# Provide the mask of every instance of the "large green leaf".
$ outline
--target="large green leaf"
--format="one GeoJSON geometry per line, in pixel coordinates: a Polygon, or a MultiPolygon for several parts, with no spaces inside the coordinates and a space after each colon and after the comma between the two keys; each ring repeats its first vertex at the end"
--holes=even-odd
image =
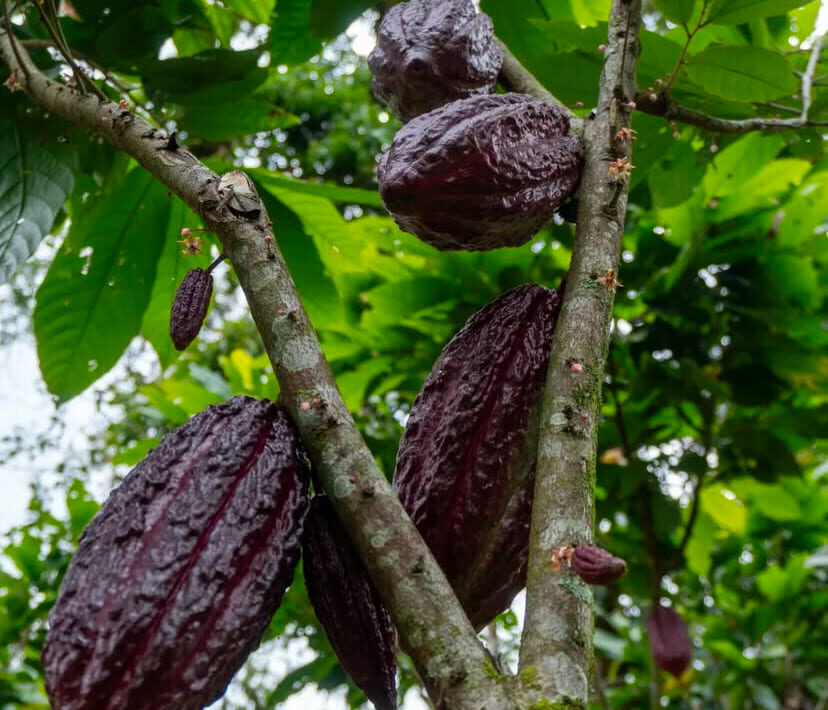
{"type": "Polygon", "coordinates": [[[653,3],[660,12],[669,20],[677,24],[686,24],[692,17],[695,5],[695,0],[653,0],[653,3]]]}
{"type": "Polygon", "coordinates": [[[296,125],[300,122],[298,118],[276,107],[271,103],[255,97],[219,104],[214,102],[200,105],[187,104],[186,112],[179,122],[181,128],[211,141],[220,141],[260,132],[265,132],[277,129],[285,129],[296,125]]]}
{"type": "Polygon", "coordinates": [[[273,65],[285,64],[293,65],[303,62],[318,53],[321,47],[321,41],[313,32],[310,25],[310,18],[311,0],[277,0],[275,18],[272,23],[270,40],[271,48],[271,61],[273,65]]]}
{"type": "Polygon", "coordinates": [[[784,56],[776,52],[758,47],[738,46],[715,46],[707,49],[690,59],[687,66],[688,76],[710,94],[735,101],[764,101],[788,95],[796,91],[798,84],[790,66],[784,56]]]}
{"type": "Polygon", "coordinates": [[[224,0],[224,5],[229,9],[247,19],[259,24],[266,24],[269,20],[275,4],[275,0],[224,0]]]}
{"type": "Polygon", "coordinates": [[[341,203],[353,203],[378,207],[384,206],[377,191],[340,186],[335,184],[304,181],[295,179],[264,169],[253,169],[248,172],[258,183],[266,188],[283,188],[291,191],[313,195],[341,203]]]}
{"type": "Polygon", "coordinates": [[[707,16],[713,22],[719,24],[742,24],[752,20],[774,15],[779,15],[791,10],[808,4],[811,0],[718,0],[712,4],[711,10],[707,16]]]}
{"type": "Polygon", "coordinates": [[[115,190],[107,195],[81,220],[74,223],[37,293],[34,317],[34,327],[41,370],[49,391],[62,400],[69,399],[82,391],[111,368],[140,329],[141,321],[150,297],[158,260],[164,240],[169,204],[166,190],[143,170],[135,169],[115,190]]]}
{"type": "Polygon", "coordinates": [[[13,117],[0,116],[0,282],[5,281],[25,259],[31,255],[49,231],[56,215],[68,198],[73,188],[74,174],[66,163],[23,132],[22,127],[13,117]]]}
{"type": "Polygon", "coordinates": [[[365,10],[375,4],[367,0],[311,0],[310,19],[310,24],[315,35],[322,38],[333,37],[346,29],[350,23],[354,20],[365,10]]]}

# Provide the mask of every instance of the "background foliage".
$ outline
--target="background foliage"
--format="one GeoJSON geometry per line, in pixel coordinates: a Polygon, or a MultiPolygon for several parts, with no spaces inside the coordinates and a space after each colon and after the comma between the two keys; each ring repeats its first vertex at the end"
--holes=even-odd
{"type": "MultiPolygon", "coordinates": [[[[637,113],[633,179],[599,444],[598,539],[630,564],[630,574],[597,598],[597,708],[662,708],[824,708],[828,697],[828,587],[828,495],[825,433],[828,429],[826,308],[828,168],[820,129],[719,136],[637,113]],[[668,600],[688,619],[696,648],[692,670],[676,681],[651,670],[642,618],[656,598],[668,600]]],[[[215,170],[248,167],[268,205],[276,234],[344,396],[383,470],[390,476],[407,410],[442,346],[470,314],[503,291],[527,280],[557,286],[569,263],[573,227],[557,219],[525,247],[479,254],[441,254],[399,230],[384,212],[375,187],[374,164],[398,125],[370,95],[368,68],[343,32],[371,3],[322,0],[147,0],[126,4],[76,0],[58,20],[70,46],[104,91],[171,130],[215,170]]],[[[96,404],[111,422],[95,434],[81,458],[59,464],[59,490],[35,483],[26,524],[6,532],[0,568],[0,708],[46,708],[39,657],[50,606],[79,534],[98,506],[89,476],[116,480],[169,430],[209,404],[239,393],[273,397],[279,392],[230,270],[223,266],[207,330],[183,356],[172,349],[167,333],[171,297],[186,270],[208,264],[212,255],[184,258],[176,239],[199,221],[136,166],[85,132],[52,119],[16,92],[0,101],[0,269],[4,344],[34,331],[44,383],[59,405],[82,393],[114,367],[116,375],[96,384],[96,404]]],[[[646,12],[638,86],[668,84],[684,47],[686,63],[674,76],[671,95],[683,105],[725,117],[792,115],[808,54],[801,46],[814,30],[819,4],[787,0],[654,0],[646,12]]],[[[482,0],[497,33],[554,94],[586,116],[596,93],[609,0],[482,0]]],[[[351,707],[365,702],[340,670],[309,609],[299,573],[260,650],[238,676],[223,708],[272,708],[306,685],[345,690],[351,707]]],[[[519,630],[511,611],[485,637],[507,661],[513,659],[519,630]]],[[[49,38],[34,5],[23,3],[14,18],[18,36],[35,41],[49,38]]],[[[56,447],[57,435],[37,442],[20,435],[2,443],[6,460],[56,447]]],[[[814,88],[811,118],[828,121],[825,64],[814,88]]],[[[32,56],[52,76],[68,72],[53,49],[40,47],[32,56]]],[[[348,33],[359,47],[377,15],[370,11],[348,33]]],[[[402,659],[402,690],[417,684],[411,665],[402,659]]],[[[67,425],[56,410],[55,431],[67,425]]]]}

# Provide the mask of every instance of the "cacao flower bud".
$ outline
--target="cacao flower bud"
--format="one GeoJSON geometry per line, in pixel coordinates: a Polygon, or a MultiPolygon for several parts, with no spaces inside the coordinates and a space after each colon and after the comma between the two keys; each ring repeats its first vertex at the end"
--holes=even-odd
{"type": "Polygon", "coordinates": [[[402,503],[444,571],[475,629],[481,629],[508,606],[525,583],[537,440],[537,409],[544,383],[554,329],[562,301],[557,292],[531,283],[506,292],[471,317],[441,352],[414,403],[399,448],[393,483],[402,503]]]}
{"type": "Polygon", "coordinates": [[[525,95],[511,93],[503,95],[477,96],[450,103],[413,119],[399,131],[378,165],[379,190],[384,204],[402,230],[409,232],[440,250],[486,250],[524,244],[551,218],[560,205],[577,187],[581,172],[582,152],[579,139],[567,135],[569,120],[563,109],[525,95]]]}
{"type": "Polygon", "coordinates": [[[317,616],[343,668],[378,710],[393,710],[397,707],[396,678],[396,637],[390,616],[343,526],[326,496],[317,495],[312,500],[305,527],[303,569],[309,598],[317,616]]]}
{"type": "Polygon", "coordinates": [[[582,545],[575,547],[571,560],[571,567],[585,583],[592,585],[609,585],[621,578],[627,571],[627,566],[624,560],[614,556],[605,550],[591,545],[582,545]]]}
{"type": "Polygon", "coordinates": [[[175,295],[171,310],[170,325],[170,335],[175,348],[180,351],[186,349],[199,333],[207,313],[213,289],[213,280],[210,271],[198,268],[188,271],[178,288],[175,295]]]}
{"type": "Polygon", "coordinates": [[[411,0],[392,7],[385,15],[378,29],[377,45],[368,58],[368,65],[374,77],[372,84],[375,95],[387,103],[399,120],[406,121],[449,102],[475,95],[493,93],[502,63],[502,53],[493,33],[492,22],[488,16],[477,12],[471,0],[411,0]]]}
{"type": "Polygon", "coordinates": [[[686,624],[680,614],[673,609],[659,605],[652,610],[647,619],[647,627],[650,649],[654,661],[657,668],[664,670],[678,678],[690,665],[692,658],[692,646],[686,624]]]}
{"type": "Polygon", "coordinates": [[[291,580],[299,557],[303,524],[308,504],[308,469],[298,436],[286,413],[268,401],[237,396],[228,402],[209,407],[169,434],[125,477],[84,531],[49,618],[49,628],[43,652],[46,686],[53,708],[67,710],[198,710],[220,697],[230,679],[258,643],[291,580]]]}

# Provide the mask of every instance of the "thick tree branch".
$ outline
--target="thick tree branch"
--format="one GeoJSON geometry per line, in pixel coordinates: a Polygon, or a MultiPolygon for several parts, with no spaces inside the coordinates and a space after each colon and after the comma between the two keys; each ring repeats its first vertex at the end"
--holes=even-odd
{"type": "Polygon", "coordinates": [[[118,149],[130,155],[202,217],[206,225],[218,235],[239,279],[281,387],[282,402],[291,412],[324,486],[393,614],[396,625],[435,703],[453,710],[504,710],[514,708],[505,685],[492,678],[491,662],[441,571],[373,459],[341,397],[282,256],[271,240],[264,239],[273,228],[250,182],[243,173],[233,172],[219,177],[184,149],[168,150],[168,138],[138,116],[112,103],[53,82],[40,72],[4,29],[0,29],[0,56],[10,68],[19,86],[35,101],[55,115],[81,125],[107,138],[118,149]]]}
{"type": "Polygon", "coordinates": [[[587,708],[593,656],[592,594],[566,570],[554,571],[549,553],[560,546],[590,542],[593,536],[596,432],[599,420],[601,386],[610,338],[609,329],[626,209],[631,148],[629,127],[639,43],[638,34],[641,18],[641,0],[613,0],[596,116],[584,124],[585,160],[573,253],[562,311],[556,327],[543,402],[530,547],[526,620],[522,639],[520,663],[522,673],[534,669],[546,693],[553,689],[551,700],[568,702],[571,707],[587,708]]]}

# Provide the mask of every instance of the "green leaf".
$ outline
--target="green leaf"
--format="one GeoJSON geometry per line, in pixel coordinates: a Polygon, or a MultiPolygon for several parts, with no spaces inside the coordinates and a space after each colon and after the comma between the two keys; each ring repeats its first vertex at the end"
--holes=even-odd
{"type": "Polygon", "coordinates": [[[275,66],[280,64],[293,65],[306,61],[319,52],[322,43],[320,39],[313,34],[310,25],[310,14],[311,0],[277,0],[275,18],[272,23],[270,40],[271,50],[271,63],[275,66]]]}
{"type": "Polygon", "coordinates": [[[770,566],[756,575],[757,586],[764,596],[775,603],[787,599],[794,599],[802,590],[804,584],[811,572],[811,568],[804,566],[808,555],[797,555],[790,558],[783,568],[777,565],[770,566]]]}
{"type": "Polygon", "coordinates": [[[333,202],[368,205],[383,208],[383,203],[377,191],[342,186],[330,183],[315,182],[298,180],[267,170],[258,168],[247,171],[249,175],[255,179],[258,184],[264,186],[267,190],[271,187],[282,188],[292,191],[329,199],[333,202]]]}
{"type": "Polygon", "coordinates": [[[711,11],[708,15],[709,20],[717,24],[742,24],[754,19],[783,14],[791,10],[808,4],[811,0],[718,0],[713,6],[711,11]]]}
{"type": "Polygon", "coordinates": [[[677,24],[686,24],[692,17],[695,5],[695,0],[652,0],[655,7],[670,21],[677,24]]]}
{"type": "Polygon", "coordinates": [[[825,221],[826,204],[828,204],[828,173],[822,172],[808,177],[797,191],[793,198],[787,201],[783,208],[784,214],[777,237],[778,243],[785,246],[795,246],[813,237],[815,230],[825,221]]]}
{"type": "Polygon", "coordinates": [[[594,26],[600,22],[606,22],[610,13],[611,0],[569,0],[571,10],[577,24],[583,26],[594,26]]]}
{"type": "Polygon", "coordinates": [[[172,343],[169,332],[170,324],[170,312],[177,288],[189,270],[197,268],[206,268],[211,260],[208,249],[204,254],[193,256],[185,256],[178,242],[182,227],[194,228],[200,226],[200,221],[180,200],[174,199],[172,203],[156,274],[149,302],[142,322],[141,333],[150,343],[158,356],[163,371],[180,355],[172,343]]]}
{"type": "Polygon", "coordinates": [[[702,510],[706,513],[720,526],[733,533],[740,535],[746,531],[747,510],[743,503],[736,499],[733,494],[720,485],[715,485],[701,489],[701,500],[702,510]]]}
{"type": "Polygon", "coordinates": [[[375,5],[369,0],[311,0],[310,19],[310,24],[313,32],[316,36],[324,39],[336,36],[347,28],[351,22],[357,18],[365,10],[375,5]]]}
{"type": "Polygon", "coordinates": [[[67,492],[65,500],[68,512],[73,541],[76,543],[82,532],[99,509],[100,505],[92,497],[79,479],[75,479],[71,483],[67,492]]]}
{"type": "Polygon", "coordinates": [[[764,136],[758,133],[753,133],[736,141],[720,152],[708,169],[704,181],[705,202],[715,197],[720,198],[741,190],[744,183],[756,175],[765,164],[776,156],[784,143],[784,139],[778,135],[764,136]]]}
{"type": "Polygon", "coordinates": [[[791,94],[796,91],[798,84],[790,66],[784,56],[776,52],[756,47],[738,46],[715,46],[707,49],[688,60],[687,73],[691,80],[703,87],[705,91],[716,96],[736,101],[765,101],[791,94]]]}
{"type": "Polygon", "coordinates": [[[820,278],[812,259],[791,254],[775,254],[764,266],[764,270],[770,279],[774,291],[780,299],[799,303],[803,308],[814,311],[820,307],[823,299],[823,292],[820,286],[820,278]]]}
{"type": "Polygon", "coordinates": [[[231,10],[248,19],[257,24],[267,24],[269,20],[275,4],[275,0],[224,0],[224,5],[231,10]]]}
{"type": "Polygon", "coordinates": [[[131,446],[117,453],[112,459],[113,465],[124,465],[133,466],[142,460],[148,455],[149,451],[157,447],[160,441],[160,437],[150,437],[152,438],[142,439],[131,446]]]}
{"type": "Polygon", "coordinates": [[[256,133],[289,128],[300,123],[299,118],[281,109],[266,101],[252,97],[226,103],[210,103],[199,105],[187,104],[186,111],[179,121],[180,127],[190,133],[197,135],[210,141],[219,141],[256,133]]]}
{"type": "Polygon", "coordinates": [[[71,194],[74,182],[74,174],[67,164],[24,133],[15,118],[0,116],[0,284],[8,279],[18,266],[32,254],[51,228],[56,215],[71,194]]]}
{"type": "Polygon", "coordinates": [[[678,205],[688,199],[704,174],[704,167],[697,162],[696,153],[687,142],[679,142],[663,157],[665,158],[649,171],[648,182],[655,204],[660,208],[678,205]]]}
{"type": "Polygon", "coordinates": [[[164,240],[164,232],[158,228],[167,222],[169,199],[163,186],[142,169],[134,169],[113,192],[99,199],[98,204],[80,220],[74,222],[64,243],[55,258],[36,296],[34,326],[41,371],[49,391],[63,400],[69,399],[82,391],[111,368],[139,330],[142,318],[150,297],[158,260],[164,240]]]}

